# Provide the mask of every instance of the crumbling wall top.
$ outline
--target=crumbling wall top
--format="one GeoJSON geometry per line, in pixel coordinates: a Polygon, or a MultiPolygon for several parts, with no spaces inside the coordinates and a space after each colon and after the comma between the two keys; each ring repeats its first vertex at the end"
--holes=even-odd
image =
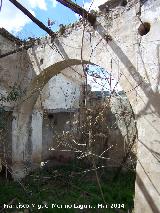
{"type": "Polygon", "coordinates": [[[21,45],[22,44],[22,40],[21,40],[10,33],[5,29],[4,28],[0,28],[0,35],[1,35],[11,41],[16,43],[17,45],[21,45]]]}
{"type": "Polygon", "coordinates": [[[138,0],[105,0],[107,1],[103,4],[99,6],[99,10],[103,12],[110,12],[108,11],[113,10],[117,8],[118,7],[125,7],[129,8],[135,4],[136,4],[140,1],[138,0]]]}

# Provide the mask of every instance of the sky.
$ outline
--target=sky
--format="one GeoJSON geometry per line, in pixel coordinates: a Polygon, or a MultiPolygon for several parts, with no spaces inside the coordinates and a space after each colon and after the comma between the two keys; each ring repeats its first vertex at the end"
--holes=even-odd
{"type": "Polygon", "coordinates": [[[122,89],[118,82],[117,84],[117,79],[114,78],[111,74],[111,72],[107,71],[104,69],[98,66],[89,65],[89,69],[87,73],[88,73],[87,78],[87,83],[91,86],[91,90],[94,91],[108,91],[112,92],[113,90],[119,92],[117,91],[122,91],[122,89]]]}
{"type": "MultiPolygon", "coordinates": [[[[47,25],[48,18],[54,21],[55,23],[52,27],[52,31],[57,31],[59,27],[60,24],[67,24],[75,22],[77,20],[77,16],[70,10],[59,3],[55,0],[19,0],[19,2],[29,10],[32,14],[46,25],[47,25]]],[[[30,37],[40,37],[46,35],[46,32],[45,32],[37,26],[26,16],[20,11],[8,0],[2,0],[2,5],[0,13],[0,27],[4,27],[5,28],[10,32],[19,37],[24,39],[30,37]]],[[[97,9],[98,5],[102,4],[106,1],[104,0],[73,0],[73,1],[82,6],[84,5],[85,9],[89,9],[89,8],[92,3],[92,8],[90,9],[97,9]]]]}
{"type": "MultiPolygon", "coordinates": [[[[47,35],[47,33],[41,29],[19,10],[8,0],[2,0],[2,4],[0,14],[0,27],[3,27],[16,36],[22,39],[26,39],[29,37],[41,37],[47,35]]],[[[56,23],[52,27],[52,31],[57,31],[60,24],[64,24],[64,25],[72,23],[76,21],[79,17],[73,12],[59,3],[55,0],[19,0],[19,2],[29,10],[32,14],[46,25],[48,22],[48,18],[54,21],[56,23]]],[[[88,83],[92,85],[92,90],[110,90],[109,85],[105,80],[101,80],[92,76],[88,76],[88,83]]],[[[106,2],[106,0],[72,0],[82,6],[87,10],[90,9],[98,10],[98,6],[106,2]]],[[[92,66],[91,71],[95,72],[95,70],[98,74],[101,70],[93,67],[92,66]]],[[[112,77],[112,88],[117,83],[112,77]]],[[[109,74],[105,76],[109,79],[109,74]]],[[[101,72],[101,77],[104,77],[101,72]]],[[[118,90],[121,90],[118,86],[118,90]]]]}

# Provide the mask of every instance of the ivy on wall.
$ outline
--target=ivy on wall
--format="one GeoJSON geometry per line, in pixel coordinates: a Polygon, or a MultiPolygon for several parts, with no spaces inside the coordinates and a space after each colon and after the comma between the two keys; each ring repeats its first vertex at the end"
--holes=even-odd
{"type": "Polygon", "coordinates": [[[3,107],[0,107],[0,130],[1,130],[5,129],[6,125],[7,121],[6,123],[7,119],[5,117],[5,111],[3,107]]]}
{"type": "Polygon", "coordinates": [[[1,94],[0,101],[6,102],[10,102],[19,100],[25,93],[24,89],[23,91],[20,85],[13,85],[15,86],[11,87],[11,89],[6,98],[3,94],[2,96],[1,94]]]}

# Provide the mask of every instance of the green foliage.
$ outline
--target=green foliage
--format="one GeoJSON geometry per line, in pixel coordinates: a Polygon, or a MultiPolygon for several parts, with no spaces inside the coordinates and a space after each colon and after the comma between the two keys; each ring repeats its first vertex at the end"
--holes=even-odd
{"type": "Polygon", "coordinates": [[[91,10],[90,13],[96,16],[97,16],[98,12],[95,10],[91,10]]]}
{"type": "Polygon", "coordinates": [[[12,87],[10,87],[11,89],[6,98],[3,94],[2,96],[1,94],[0,101],[7,102],[16,101],[21,98],[24,94],[25,91],[22,90],[20,85],[15,85],[12,87]]]}
{"type": "MultiPolygon", "coordinates": [[[[91,171],[87,173],[82,172],[83,168],[72,165],[68,166],[64,166],[52,168],[47,168],[38,170],[27,177],[23,182],[26,189],[26,193],[23,189],[19,184],[14,182],[10,182],[0,181],[0,203],[1,207],[4,203],[8,203],[14,198],[16,198],[16,203],[30,204],[37,204],[35,205],[46,203],[50,208],[46,209],[37,210],[36,208],[30,208],[31,212],[42,212],[46,213],[53,212],[51,213],[63,212],[67,212],[72,213],[80,212],[79,209],[65,209],[51,208],[51,203],[52,204],[64,205],[67,204],[85,205],[83,204],[97,206],[97,204],[104,204],[102,199],[100,195],[99,188],[95,179],[95,174],[91,171]]],[[[112,178],[115,173],[111,171],[104,170],[98,173],[105,198],[107,204],[110,205],[113,203],[125,204],[125,209],[121,208],[121,212],[127,212],[127,210],[133,208],[134,185],[135,179],[135,174],[129,172],[121,174],[116,182],[112,182],[112,178]]],[[[114,213],[116,209],[100,209],[100,212],[114,213]]],[[[85,212],[97,212],[97,209],[92,209],[92,211],[89,209],[85,209],[85,212]]],[[[13,208],[12,211],[6,211],[9,212],[13,212],[13,208]]]]}
{"type": "Polygon", "coordinates": [[[0,129],[5,129],[6,125],[5,111],[3,107],[0,107],[0,129]]]}
{"type": "Polygon", "coordinates": [[[60,35],[63,35],[65,31],[66,28],[65,25],[61,24],[59,26],[59,31],[60,35]]]}
{"type": "MultiPolygon", "coordinates": [[[[3,95],[1,95],[0,100],[0,101],[5,102],[15,102],[19,100],[25,93],[26,92],[22,90],[20,85],[16,85],[16,84],[12,87],[10,87],[10,90],[7,96],[7,97],[3,95]]],[[[7,116],[6,118],[7,114],[4,107],[2,105],[0,108],[0,129],[5,129],[7,124],[7,118],[8,120],[7,116]]],[[[1,132],[0,135],[1,137],[1,132]]]]}

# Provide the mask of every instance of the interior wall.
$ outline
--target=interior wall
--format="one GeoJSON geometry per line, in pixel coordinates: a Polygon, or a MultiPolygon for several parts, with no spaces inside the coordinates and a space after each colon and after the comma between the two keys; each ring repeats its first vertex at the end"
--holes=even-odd
{"type": "Polygon", "coordinates": [[[73,114],[72,112],[51,112],[47,111],[44,113],[43,124],[43,128],[42,132],[43,134],[42,139],[43,137],[42,146],[42,161],[51,160],[56,164],[59,160],[60,162],[60,157],[65,158],[65,157],[68,158],[68,152],[67,154],[65,153],[59,152],[59,150],[65,148],[62,146],[58,144],[57,138],[63,134],[63,131],[71,130],[70,129],[69,123],[72,118],[73,114]],[[54,150],[55,148],[55,152],[54,150]]]}

